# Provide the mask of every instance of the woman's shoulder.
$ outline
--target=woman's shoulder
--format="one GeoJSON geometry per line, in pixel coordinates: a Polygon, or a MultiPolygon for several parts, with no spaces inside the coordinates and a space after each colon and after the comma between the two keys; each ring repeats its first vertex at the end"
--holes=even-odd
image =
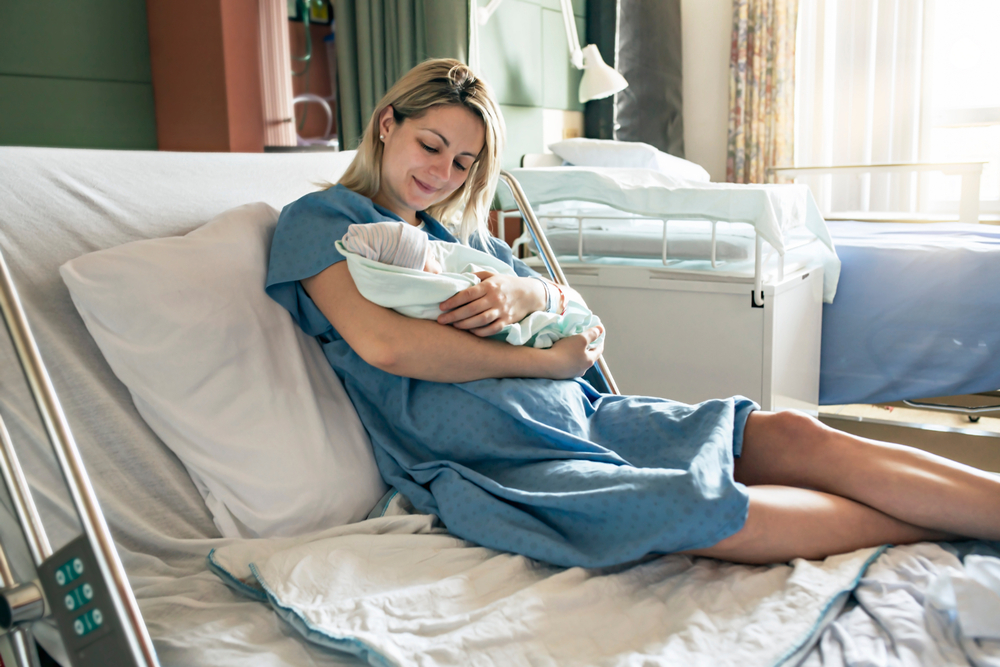
{"type": "Polygon", "coordinates": [[[336,184],[328,188],[307,194],[285,206],[279,219],[279,223],[292,224],[297,221],[319,217],[323,219],[347,219],[348,223],[365,222],[384,217],[378,213],[371,199],[355,192],[340,184],[336,184]]]}

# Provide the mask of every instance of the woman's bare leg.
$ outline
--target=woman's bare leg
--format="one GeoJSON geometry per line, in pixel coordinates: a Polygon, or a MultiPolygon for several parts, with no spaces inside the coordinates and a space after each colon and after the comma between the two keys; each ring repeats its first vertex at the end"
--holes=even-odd
{"type": "Polygon", "coordinates": [[[885,544],[903,544],[926,540],[947,539],[954,536],[908,524],[862,504],[839,496],[806,489],[764,485],[749,487],[750,503],[747,521],[741,530],[711,547],[685,553],[741,563],[758,564],[786,562],[795,558],[820,559],[827,556],[885,544]]]}
{"type": "MultiPolygon", "coordinates": [[[[912,448],[860,438],[829,428],[812,418],[795,412],[769,413],[752,413],[745,427],[743,452],[735,467],[735,479],[747,485],[777,485],[810,489],[856,501],[904,524],[981,539],[1000,539],[1000,477],[912,448]]],[[[829,512],[859,512],[835,502],[829,512]]],[[[881,542],[900,542],[887,536],[881,542]]]]}

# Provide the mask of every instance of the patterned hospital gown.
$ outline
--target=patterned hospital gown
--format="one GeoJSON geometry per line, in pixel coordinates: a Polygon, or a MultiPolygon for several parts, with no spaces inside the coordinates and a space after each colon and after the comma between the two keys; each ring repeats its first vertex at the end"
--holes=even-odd
{"type": "MultiPolygon", "coordinates": [[[[749,508],[746,488],[733,480],[733,461],[740,451],[746,418],[758,406],[741,396],[689,405],[658,398],[601,394],[583,380],[495,379],[449,384],[398,377],[369,365],[349,347],[311,300],[299,282],[344,259],[334,246],[352,224],[401,218],[340,185],[304,197],[283,209],[272,241],[266,291],[286,308],[307,334],[317,337],[367,429],[381,474],[420,510],[438,515],[451,533],[476,543],[564,566],[601,567],[629,562],[647,555],[708,547],[742,528],[749,508]]],[[[495,238],[490,251],[524,276],[534,273],[495,238]]],[[[438,240],[457,241],[438,221],[420,212],[427,233],[438,240]]]]}

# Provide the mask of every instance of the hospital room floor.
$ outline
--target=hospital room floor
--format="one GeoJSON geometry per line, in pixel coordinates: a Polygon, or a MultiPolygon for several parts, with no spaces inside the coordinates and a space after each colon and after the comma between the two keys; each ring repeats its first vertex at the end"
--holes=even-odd
{"type": "MultiPolygon", "coordinates": [[[[1000,473],[1000,412],[984,413],[976,423],[963,414],[914,408],[900,402],[874,405],[868,404],[825,406],[820,407],[820,419],[831,427],[863,437],[909,445],[989,471],[1000,473]]],[[[935,402],[954,403],[971,406],[1000,404],[1000,396],[943,397],[935,402]]]]}

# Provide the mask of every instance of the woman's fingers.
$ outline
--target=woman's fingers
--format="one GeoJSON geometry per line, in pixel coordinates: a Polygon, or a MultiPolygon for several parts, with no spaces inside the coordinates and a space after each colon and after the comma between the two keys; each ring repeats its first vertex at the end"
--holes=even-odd
{"type": "MultiPolygon", "coordinates": [[[[443,311],[448,311],[445,316],[449,315],[458,308],[481,298],[485,293],[485,289],[482,282],[459,292],[448,299],[440,303],[439,307],[443,311]]],[[[439,323],[449,323],[443,321],[439,318],[439,323]]]]}

